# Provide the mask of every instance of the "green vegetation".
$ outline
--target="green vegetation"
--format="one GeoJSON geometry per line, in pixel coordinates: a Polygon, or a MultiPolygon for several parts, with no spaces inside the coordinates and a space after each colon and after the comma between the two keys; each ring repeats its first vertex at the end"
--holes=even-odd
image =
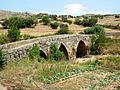
{"type": "Polygon", "coordinates": [[[8,37],[9,37],[11,42],[18,41],[20,38],[20,30],[17,28],[19,27],[13,26],[9,28],[11,29],[8,30],[8,37]]]}
{"type": "Polygon", "coordinates": [[[115,15],[115,18],[120,18],[120,16],[119,15],[115,15]]]}
{"type": "Polygon", "coordinates": [[[72,24],[72,20],[70,20],[66,21],[70,24],[72,24]]]}
{"type": "Polygon", "coordinates": [[[61,24],[60,26],[60,30],[55,34],[61,35],[59,34],[70,34],[70,32],[67,24],[61,24]]]}
{"type": "Polygon", "coordinates": [[[57,22],[52,22],[50,25],[52,29],[57,29],[59,25],[57,22]]]}
{"type": "Polygon", "coordinates": [[[101,26],[98,25],[91,27],[84,30],[84,33],[87,34],[94,34],[99,33],[104,31],[104,28],[101,26]]]}
{"type": "Polygon", "coordinates": [[[25,34],[23,35],[21,35],[21,40],[24,40],[36,38],[36,36],[33,36],[25,34]]]}
{"type": "Polygon", "coordinates": [[[118,23],[117,25],[99,25],[105,27],[106,28],[115,29],[119,29],[120,31],[120,27],[118,23]]]}
{"type": "Polygon", "coordinates": [[[81,25],[85,26],[83,27],[88,27],[86,26],[90,27],[95,26],[97,22],[97,18],[85,18],[82,20],[81,20],[78,18],[76,18],[74,24],[81,25]]]}
{"type": "Polygon", "coordinates": [[[51,43],[50,49],[50,53],[49,58],[50,60],[54,60],[57,61],[62,59],[64,55],[63,54],[58,48],[56,44],[54,42],[52,45],[51,43]]]}
{"type": "Polygon", "coordinates": [[[0,45],[5,44],[10,42],[9,38],[8,38],[7,34],[1,34],[0,37],[0,45]]]}
{"type": "Polygon", "coordinates": [[[68,19],[66,17],[62,17],[62,22],[68,22],[68,19]]]}
{"type": "Polygon", "coordinates": [[[43,16],[42,21],[44,25],[48,25],[50,22],[49,16],[45,15],[47,16],[43,16]]]}
{"type": "Polygon", "coordinates": [[[91,27],[95,25],[96,25],[97,21],[97,18],[90,18],[86,19],[83,19],[82,24],[85,28],[87,26],[91,27]]]}
{"type": "Polygon", "coordinates": [[[3,69],[6,63],[5,59],[4,58],[4,54],[1,48],[0,51],[0,71],[3,69]]]}
{"type": "Polygon", "coordinates": [[[9,28],[15,26],[19,28],[27,28],[25,27],[29,28],[32,27],[32,26],[37,24],[37,20],[33,17],[24,18],[18,17],[13,17],[9,18],[9,19],[4,21],[2,24],[3,28],[9,28]]]}
{"type": "Polygon", "coordinates": [[[74,24],[81,25],[82,25],[82,20],[81,20],[78,18],[76,18],[74,24]]]}
{"type": "Polygon", "coordinates": [[[29,51],[29,55],[28,55],[30,60],[34,60],[37,59],[37,61],[40,57],[40,50],[38,45],[36,43],[29,51]]]}
{"type": "MultiPolygon", "coordinates": [[[[90,52],[92,55],[96,55],[101,54],[101,47],[102,43],[105,43],[105,39],[106,40],[104,28],[100,26],[95,26],[93,30],[93,31],[95,34],[92,38],[91,43],[92,41],[91,49],[90,47],[90,52]]],[[[92,26],[92,28],[93,28],[93,27],[92,26]]]]}

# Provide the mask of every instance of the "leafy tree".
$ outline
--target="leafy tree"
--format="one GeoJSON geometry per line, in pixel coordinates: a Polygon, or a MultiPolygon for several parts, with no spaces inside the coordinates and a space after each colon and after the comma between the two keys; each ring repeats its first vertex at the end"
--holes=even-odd
{"type": "Polygon", "coordinates": [[[68,20],[68,23],[71,24],[72,24],[72,20],[68,20]]]}
{"type": "Polygon", "coordinates": [[[63,52],[62,52],[58,49],[56,44],[54,43],[52,43],[50,47],[50,54],[49,58],[52,60],[56,60],[57,61],[62,59],[64,55],[63,52]]]}
{"type": "Polygon", "coordinates": [[[119,15],[115,15],[115,18],[120,18],[120,16],[119,15]]]}
{"type": "Polygon", "coordinates": [[[92,52],[89,52],[93,55],[96,55],[101,54],[101,47],[102,43],[104,43],[106,41],[105,32],[103,28],[103,27],[98,26],[100,27],[96,26],[99,27],[95,30],[95,32],[96,30],[95,35],[94,34],[91,41],[92,43],[90,50],[92,52]]]}
{"type": "Polygon", "coordinates": [[[58,34],[69,34],[70,33],[68,27],[68,25],[66,24],[62,24],[60,25],[60,29],[56,34],[60,35],[58,34]]]}
{"type": "Polygon", "coordinates": [[[62,21],[64,22],[68,22],[68,19],[66,17],[62,17],[62,21]]]}
{"type": "Polygon", "coordinates": [[[19,40],[20,36],[20,30],[17,28],[19,27],[13,26],[9,28],[11,29],[8,30],[8,37],[11,39],[9,40],[13,42],[19,40]]]}
{"type": "Polygon", "coordinates": [[[97,18],[90,18],[89,21],[88,26],[91,27],[95,25],[96,25],[97,21],[97,18]]]}
{"type": "Polygon", "coordinates": [[[102,26],[97,25],[92,27],[91,27],[84,30],[84,33],[87,34],[94,34],[99,33],[105,30],[104,29],[102,26]]]}
{"type": "Polygon", "coordinates": [[[50,24],[50,21],[49,16],[45,15],[47,16],[43,16],[42,21],[44,25],[48,25],[49,22],[50,24]]]}
{"type": "Polygon", "coordinates": [[[52,22],[50,25],[52,29],[57,29],[59,25],[57,22],[52,22]]]}
{"type": "Polygon", "coordinates": [[[82,21],[78,18],[76,18],[74,24],[81,25],[82,25],[82,21]]]}

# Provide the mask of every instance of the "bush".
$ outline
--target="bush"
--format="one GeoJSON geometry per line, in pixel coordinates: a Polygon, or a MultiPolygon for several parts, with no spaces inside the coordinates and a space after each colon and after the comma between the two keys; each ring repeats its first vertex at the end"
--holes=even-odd
{"type": "Polygon", "coordinates": [[[25,19],[25,27],[31,28],[30,27],[35,23],[33,19],[33,18],[28,17],[28,18],[25,19]]]}
{"type": "Polygon", "coordinates": [[[72,20],[70,20],[66,21],[70,24],[72,24],[72,20]]]}
{"type": "Polygon", "coordinates": [[[97,18],[90,18],[86,19],[83,19],[82,24],[85,28],[87,26],[91,27],[95,25],[96,25],[97,21],[97,18]]]}
{"type": "Polygon", "coordinates": [[[8,36],[10,39],[10,41],[15,42],[13,41],[18,41],[20,38],[20,30],[15,26],[14,26],[10,27],[10,29],[8,31],[8,36]]]}
{"type": "Polygon", "coordinates": [[[63,52],[62,52],[58,49],[56,44],[52,43],[50,47],[50,52],[49,59],[52,60],[56,60],[57,61],[62,59],[64,55],[63,52]]]}
{"type": "Polygon", "coordinates": [[[6,63],[4,57],[3,51],[0,49],[0,69],[1,71],[4,67],[6,63]]]}
{"type": "Polygon", "coordinates": [[[97,18],[90,18],[89,21],[89,25],[87,26],[91,27],[95,25],[96,25],[97,21],[97,18]]]}
{"type": "Polygon", "coordinates": [[[54,22],[50,24],[51,28],[53,29],[57,29],[59,25],[57,22],[54,22]]]}
{"type": "Polygon", "coordinates": [[[64,22],[68,22],[68,19],[66,17],[62,17],[62,21],[64,22]]]}
{"type": "Polygon", "coordinates": [[[76,18],[74,24],[81,25],[82,25],[82,21],[80,20],[78,19],[80,18],[76,18]]]}
{"type": "Polygon", "coordinates": [[[115,15],[115,18],[120,18],[120,16],[119,15],[115,15]]]}
{"type": "Polygon", "coordinates": [[[48,25],[49,22],[50,24],[50,21],[49,16],[45,15],[47,16],[43,16],[42,21],[44,25],[48,25]]]}
{"type": "Polygon", "coordinates": [[[1,34],[0,37],[0,45],[7,43],[11,42],[10,41],[7,35],[8,34],[1,34]]]}
{"type": "Polygon", "coordinates": [[[31,61],[32,60],[39,59],[40,57],[40,51],[38,50],[40,50],[38,45],[36,43],[29,51],[29,55],[28,55],[31,61]]]}
{"type": "Polygon", "coordinates": [[[60,29],[56,34],[60,35],[58,34],[69,34],[70,33],[68,27],[68,25],[66,24],[62,24],[60,25],[60,29]]]}
{"type": "Polygon", "coordinates": [[[36,38],[35,36],[32,36],[30,35],[25,34],[20,37],[24,40],[36,38]]]}
{"type": "Polygon", "coordinates": [[[96,27],[95,28],[95,34],[92,38],[91,42],[92,44],[90,49],[90,53],[93,55],[96,55],[101,54],[101,48],[102,42],[103,44],[106,40],[105,36],[105,32],[103,28],[104,27],[98,26],[96,27]]]}
{"type": "Polygon", "coordinates": [[[84,33],[87,34],[94,34],[99,33],[104,31],[104,28],[101,26],[98,25],[91,27],[84,30],[84,33]]]}

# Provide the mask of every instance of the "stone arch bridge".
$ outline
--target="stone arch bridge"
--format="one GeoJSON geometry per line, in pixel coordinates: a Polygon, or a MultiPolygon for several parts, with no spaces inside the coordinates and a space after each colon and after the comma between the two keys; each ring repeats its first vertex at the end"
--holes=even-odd
{"type": "Polygon", "coordinates": [[[66,35],[59,35],[43,37],[33,39],[29,40],[24,40],[20,41],[7,44],[1,45],[0,48],[2,48],[2,50],[6,52],[6,58],[8,61],[21,59],[22,58],[26,56],[27,54],[28,56],[29,50],[34,46],[32,45],[38,44],[38,45],[40,49],[39,49],[41,53],[41,56],[45,58],[47,58],[47,57],[49,53],[51,43],[56,43],[59,49],[59,50],[63,52],[67,60],[68,59],[72,59],[76,58],[83,57],[88,54],[89,54],[89,48],[91,44],[91,35],[75,34],[68,35],[70,34],[66,35]]]}

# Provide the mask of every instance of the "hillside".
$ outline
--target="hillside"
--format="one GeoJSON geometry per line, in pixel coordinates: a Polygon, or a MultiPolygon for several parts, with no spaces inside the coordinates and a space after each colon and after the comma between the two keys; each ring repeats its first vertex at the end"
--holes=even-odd
{"type": "Polygon", "coordinates": [[[25,12],[24,13],[20,12],[15,12],[4,10],[0,10],[0,20],[12,17],[12,16],[16,16],[21,17],[31,16],[32,14],[25,12]]]}

